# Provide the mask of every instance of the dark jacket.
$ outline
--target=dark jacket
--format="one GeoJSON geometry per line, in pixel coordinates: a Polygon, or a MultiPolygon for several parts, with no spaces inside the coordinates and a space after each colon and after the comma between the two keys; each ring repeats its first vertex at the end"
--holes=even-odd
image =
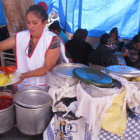
{"type": "Polygon", "coordinates": [[[92,55],[90,55],[90,62],[96,65],[104,66],[104,67],[112,65],[117,65],[119,64],[117,60],[117,58],[114,54],[114,50],[111,48],[105,45],[100,45],[96,48],[97,49],[93,51],[92,55]]]}
{"type": "Polygon", "coordinates": [[[128,49],[129,55],[125,57],[124,58],[126,62],[126,65],[131,66],[136,68],[140,68],[140,50],[135,50],[133,46],[133,42],[130,42],[126,44],[125,48],[128,49]],[[134,54],[131,54],[131,50],[134,50],[138,53],[134,54]],[[132,61],[134,56],[135,58],[137,54],[137,58],[138,57],[136,61],[132,61]]]}
{"type": "Polygon", "coordinates": [[[88,42],[87,42],[75,39],[71,39],[73,40],[69,40],[66,44],[66,55],[67,57],[72,59],[74,63],[80,63],[88,65],[88,58],[90,51],[91,53],[92,47],[88,42]]]}

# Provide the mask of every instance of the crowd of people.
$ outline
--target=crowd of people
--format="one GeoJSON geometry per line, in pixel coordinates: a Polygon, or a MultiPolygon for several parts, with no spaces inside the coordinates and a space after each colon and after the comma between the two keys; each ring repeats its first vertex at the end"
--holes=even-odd
{"type": "Polygon", "coordinates": [[[78,28],[75,32],[70,40],[69,40],[67,36],[63,30],[60,26],[58,21],[55,21],[49,26],[49,30],[53,32],[59,36],[64,41],[66,49],[66,55],[69,59],[70,62],[77,63],[81,63],[89,66],[89,63],[105,67],[111,65],[126,65],[131,66],[136,68],[140,68],[140,59],[139,55],[140,51],[139,52],[140,44],[140,32],[136,35],[127,43],[121,38],[119,37],[118,33],[118,29],[115,27],[111,29],[110,33],[106,33],[101,36],[100,39],[98,46],[94,50],[94,46],[87,42],[86,39],[88,35],[88,31],[86,29],[82,29],[78,28]],[[62,32],[62,35],[59,33],[62,32]]]}
{"type": "Polygon", "coordinates": [[[115,27],[108,33],[103,34],[100,38],[100,42],[97,48],[91,52],[89,62],[93,64],[103,66],[105,67],[111,65],[126,65],[134,67],[139,69],[140,67],[140,59],[139,55],[140,51],[139,52],[140,44],[140,33],[139,33],[132,38],[128,43],[124,43],[126,42],[118,36],[118,31],[116,27],[115,27]]]}

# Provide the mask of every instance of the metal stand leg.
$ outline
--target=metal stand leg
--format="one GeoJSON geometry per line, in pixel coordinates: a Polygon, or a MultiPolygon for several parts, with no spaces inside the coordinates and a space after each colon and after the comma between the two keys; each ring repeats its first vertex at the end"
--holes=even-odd
{"type": "Polygon", "coordinates": [[[3,55],[3,52],[0,52],[1,65],[1,66],[5,66],[3,55]]]}

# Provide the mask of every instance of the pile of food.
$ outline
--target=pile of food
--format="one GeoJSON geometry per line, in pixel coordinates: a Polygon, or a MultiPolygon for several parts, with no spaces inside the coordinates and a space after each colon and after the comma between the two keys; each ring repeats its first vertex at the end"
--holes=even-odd
{"type": "Polygon", "coordinates": [[[9,84],[9,83],[14,76],[13,74],[16,70],[16,67],[14,66],[9,66],[5,67],[0,67],[0,72],[1,70],[0,75],[0,86],[3,86],[9,84]]]}
{"type": "Polygon", "coordinates": [[[2,110],[6,108],[7,108],[13,104],[13,97],[12,96],[8,96],[2,95],[4,96],[0,96],[0,110],[2,110]]]}
{"type": "Polygon", "coordinates": [[[8,75],[2,74],[0,74],[0,86],[7,85],[10,81],[10,77],[9,79],[8,75]]]}
{"type": "Polygon", "coordinates": [[[129,81],[136,82],[140,81],[140,76],[136,77],[123,77],[125,78],[129,81]]]}

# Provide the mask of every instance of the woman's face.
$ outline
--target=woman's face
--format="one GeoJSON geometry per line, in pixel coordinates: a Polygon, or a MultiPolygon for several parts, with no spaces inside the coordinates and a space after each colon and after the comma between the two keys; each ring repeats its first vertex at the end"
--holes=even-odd
{"type": "Polygon", "coordinates": [[[107,45],[112,46],[112,38],[109,38],[107,42],[107,45]]]}
{"type": "Polygon", "coordinates": [[[117,39],[115,38],[117,38],[115,33],[112,33],[111,35],[113,42],[117,39]]]}
{"type": "Polygon", "coordinates": [[[34,37],[40,37],[40,35],[41,35],[43,31],[45,26],[46,26],[46,22],[48,21],[46,21],[43,23],[41,18],[40,18],[37,16],[32,12],[28,13],[28,14],[26,18],[27,18],[27,27],[30,32],[31,36],[34,37]]]}
{"type": "Polygon", "coordinates": [[[140,50],[140,43],[135,43],[134,47],[136,50],[140,50]]]}

